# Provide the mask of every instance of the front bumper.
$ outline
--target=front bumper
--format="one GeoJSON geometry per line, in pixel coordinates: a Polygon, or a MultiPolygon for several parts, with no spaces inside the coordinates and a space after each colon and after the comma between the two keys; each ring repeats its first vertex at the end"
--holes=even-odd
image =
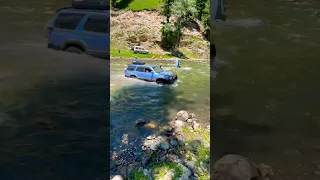
{"type": "Polygon", "coordinates": [[[176,75],[172,77],[171,77],[165,81],[167,82],[165,83],[172,84],[177,81],[178,77],[176,75]]]}

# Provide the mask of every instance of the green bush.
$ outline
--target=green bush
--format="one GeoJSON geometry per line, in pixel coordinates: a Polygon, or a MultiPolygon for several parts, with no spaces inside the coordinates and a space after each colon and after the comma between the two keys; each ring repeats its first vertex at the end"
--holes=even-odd
{"type": "Polygon", "coordinates": [[[173,25],[169,23],[165,23],[161,30],[161,46],[166,49],[174,49],[178,46],[180,39],[180,38],[182,34],[181,27],[182,29],[181,25],[173,25]]]}

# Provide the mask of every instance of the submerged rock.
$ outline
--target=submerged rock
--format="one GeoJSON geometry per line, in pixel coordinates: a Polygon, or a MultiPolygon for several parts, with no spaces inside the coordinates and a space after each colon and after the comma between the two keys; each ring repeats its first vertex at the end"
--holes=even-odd
{"type": "Polygon", "coordinates": [[[220,178],[228,179],[232,180],[233,179],[250,180],[253,178],[268,178],[268,176],[272,176],[274,174],[273,173],[270,166],[264,165],[262,164],[258,167],[251,162],[249,162],[247,158],[237,155],[230,154],[223,157],[215,163],[212,169],[214,173],[213,180],[217,180],[220,178]]]}
{"type": "Polygon", "coordinates": [[[148,122],[146,120],[139,118],[141,119],[136,120],[135,122],[136,126],[142,126],[146,124],[148,122]]]}

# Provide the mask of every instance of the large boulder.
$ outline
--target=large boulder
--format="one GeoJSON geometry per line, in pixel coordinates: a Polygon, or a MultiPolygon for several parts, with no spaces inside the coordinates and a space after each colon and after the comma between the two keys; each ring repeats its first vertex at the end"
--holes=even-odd
{"type": "Polygon", "coordinates": [[[257,178],[260,176],[258,171],[256,167],[251,163],[249,162],[247,158],[237,155],[230,154],[223,157],[214,164],[213,169],[213,180],[223,179],[226,180],[250,180],[253,178],[257,178]]]}

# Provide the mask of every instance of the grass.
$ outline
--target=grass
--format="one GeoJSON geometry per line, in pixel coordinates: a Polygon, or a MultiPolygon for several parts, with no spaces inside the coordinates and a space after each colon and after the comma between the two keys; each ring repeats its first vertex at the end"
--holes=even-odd
{"type": "Polygon", "coordinates": [[[143,174],[143,171],[139,170],[133,170],[130,174],[129,176],[129,180],[148,180],[148,177],[143,174]]]}
{"type": "Polygon", "coordinates": [[[148,10],[152,10],[157,9],[161,6],[162,2],[162,0],[117,0],[117,3],[115,7],[119,9],[130,10],[135,11],[148,10]]]}
{"type": "Polygon", "coordinates": [[[162,163],[156,163],[152,164],[152,168],[151,168],[154,172],[154,174],[155,180],[158,180],[164,178],[168,172],[172,171],[174,172],[174,176],[173,179],[180,177],[182,174],[182,167],[181,167],[174,163],[170,162],[164,162],[162,163]]]}

